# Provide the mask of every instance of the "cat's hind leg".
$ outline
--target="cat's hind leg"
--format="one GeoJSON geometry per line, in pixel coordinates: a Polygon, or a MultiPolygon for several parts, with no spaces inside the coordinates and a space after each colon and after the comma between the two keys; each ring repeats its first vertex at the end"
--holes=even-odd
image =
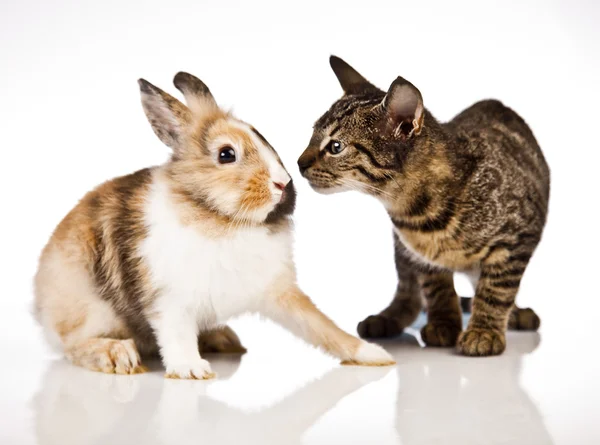
{"type": "MultiPolygon", "coordinates": [[[[515,304],[511,310],[508,321],[508,330],[531,331],[537,331],[541,323],[540,318],[532,308],[520,308],[515,304]]],[[[472,298],[466,297],[460,297],[460,305],[463,313],[471,313],[472,305],[472,298]]]]}
{"type": "Polygon", "coordinates": [[[531,331],[537,331],[541,323],[539,316],[530,308],[519,308],[518,306],[514,305],[510,313],[508,321],[508,329],[512,330],[531,331]]]}

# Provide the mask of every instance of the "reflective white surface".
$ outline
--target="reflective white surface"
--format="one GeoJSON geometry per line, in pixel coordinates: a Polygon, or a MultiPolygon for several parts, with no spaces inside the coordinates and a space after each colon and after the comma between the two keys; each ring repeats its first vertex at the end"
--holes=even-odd
{"type": "Polygon", "coordinates": [[[248,353],[242,357],[213,355],[208,357],[219,377],[210,381],[184,381],[164,379],[160,363],[153,362],[149,373],[132,376],[103,375],[78,368],[44,351],[45,347],[32,337],[29,347],[10,357],[11,366],[17,357],[26,369],[15,367],[5,371],[1,384],[3,412],[2,443],[11,444],[163,444],[372,444],[547,444],[560,443],[597,444],[600,437],[596,407],[600,399],[598,382],[589,380],[583,399],[577,390],[580,370],[593,365],[582,356],[564,361],[560,370],[547,367],[556,363],[551,357],[560,353],[560,348],[546,344],[543,333],[509,333],[507,351],[500,357],[476,359],[457,356],[451,350],[422,348],[417,331],[412,329],[399,339],[383,343],[397,358],[398,366],[385,368],[341,367],[329,358],[297,341],[276,326],[264,324],[251,317],[233,323],[241,334],[252,325],[263,334],[249,336],[248,353]]]}

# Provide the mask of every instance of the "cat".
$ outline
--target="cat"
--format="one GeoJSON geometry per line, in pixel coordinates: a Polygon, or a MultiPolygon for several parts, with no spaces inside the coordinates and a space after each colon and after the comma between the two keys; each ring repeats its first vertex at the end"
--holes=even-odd
{"type": "Polygon", "coordinates": [[[517,308],[515,301],[521,278],[540,239],[547,217],[551,173],[531,129],[520,116],[497,100],[485,100],[472,105],[446,124],[439,123],[424,106],[422,93],[411,83],[399,76],[391,85],[387,93],[374,86],[342,59],[332,56],[329,62],[345,93],[316,123],[310,143],[298,161],[301,173],[318,193],[332,193],[348,190],[358,190],[375,197],[384,204],[393,224],[396,266],[399,280],[394,299],[381,313],[368,317],[357,326],[359,334],[366,338],[396,336],[416,319],[425,299],[429,320],[421,332],[423,341],[429,346],[456,347],[461,354],[469,356],[485,356],[501,354],[506,348],[505,328],[537,330],[541,321],[534,310],[517,308]],[[467,272],[477,280],[471,318],[466,329],[462,331],[461,307],[453,285],[453,274],[457,271],[467,272]]]}

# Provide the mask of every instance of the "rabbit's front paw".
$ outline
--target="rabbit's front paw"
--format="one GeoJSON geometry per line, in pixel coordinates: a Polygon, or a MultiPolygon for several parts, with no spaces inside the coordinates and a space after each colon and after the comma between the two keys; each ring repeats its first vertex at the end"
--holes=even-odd
{"type": "Polygon", "coordinates": [[[380,346],[375,344],[362,341],[355,355],[350,359],[342,362],[343,365],[381,366],[386,366],[393,365],[396,363],[392,356],[380,346]]]}
{"type": "Polygon", "coordinates": [[[215,373],[212,372],[209,362],[203,359],[199,359],[191,363],[171,366],[167,366],[167,370],[165,376],[166,378],[177,379],[194,379],[201,380],[215,378],[215,373]]]}

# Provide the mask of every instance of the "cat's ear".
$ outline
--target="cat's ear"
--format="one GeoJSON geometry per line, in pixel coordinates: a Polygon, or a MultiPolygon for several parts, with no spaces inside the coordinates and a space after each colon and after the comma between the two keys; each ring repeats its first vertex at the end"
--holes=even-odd
{"type": "Polygon", "coordinates": [[[422,96],[420,92],[413,84],[401,77],[397,77],[390,87],[383,101],[382,105],[388,117],[391,124],[391,128],[395,136],[406,137],[414,133],[418,135],[421,131],[423,126],[424,112],[424,108],[422,96]]]}
{"type": "Polygon", "coordinates": [[[369,82],[353,68],[342,59],[333,55],[330,58],[330,64],[342,88],[346,94],[355,94],[372,89],[378,90],[377,88],[369,82]]]}
{"type": "Polygon", "coordinates": [[[182,150],[185,142],[185,137],[187,129],[191,121],[191,114],[189,109],[178,100],[150,83],[143,79],[138,80],[140,88],[142,105],[149,122],[154,132],[163,143],[171,148],[176,152],[182,150]]]}
{"type": "Polygon", "coordinates": [[[212,94],[207,86],[198,78],[188,73],[180,72],[175,75],[173,82],[176,88],[181,91],[185,98],[188,107],[196,114],[201,114],[212,111],[218,107],[218,106],[212,94]]]}

